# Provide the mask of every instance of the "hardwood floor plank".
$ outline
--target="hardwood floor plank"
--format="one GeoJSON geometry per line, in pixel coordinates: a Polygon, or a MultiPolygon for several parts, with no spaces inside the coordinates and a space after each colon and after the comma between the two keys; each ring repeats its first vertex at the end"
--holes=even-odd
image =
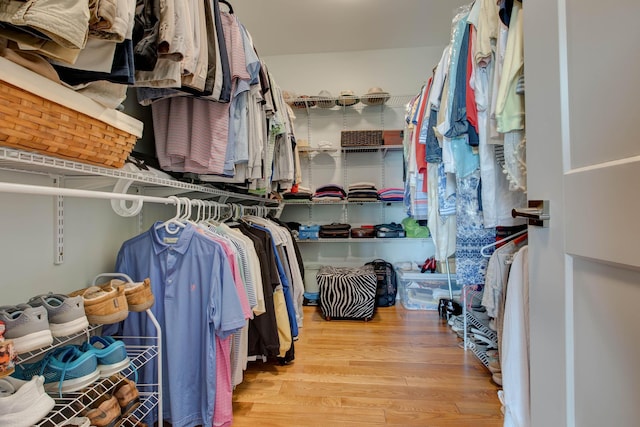
{"type": "Polygon", "coordinates": [[[266,418],[272,420],[296,420],[295,425],[304,425],[305,420],[312,422],[320,417],[326,426],[339,425],[342,420],[352,420],[356,419],[360,422],[375,423],[381,423],[385,422],[385,410],[381,408],[375,409],[367,408],[335,407],[323,407],[321,411],[317,410],[310,410],[306,407],[301,407],[294,402],[288,404],[274,405],[254,403],[250,412],[250,417],[266,418]]]}
{"type": "Polygon", "coordinates": [[[382,407],[388,410],[395,410],[405,412],[419,412],[452,413],[459,412],[456,404],[452,402],[445,402],[428,399],[392,399],[387,397],[380,393],[380,397],[348,397],[340,398],[341,405],[345,407],[378,408],[382,407]]]}
{"type": "Polygon", "coordinates": [[[235,388],[233,399],[234,427],[332,427],[451,426],[498,427],[503,423],[497,392],[499,388],[491,381],[489,372],[471,353],[460,348],[458,338],[438,316],[436,312],[410,311],[397,306],[378,310],[371,322],[324,320],[315,307],[304,307],[305,321],[296,345],[296,358],[292,364],[282,366],[275,362],[250,362],[242,383],[235,388]]]}

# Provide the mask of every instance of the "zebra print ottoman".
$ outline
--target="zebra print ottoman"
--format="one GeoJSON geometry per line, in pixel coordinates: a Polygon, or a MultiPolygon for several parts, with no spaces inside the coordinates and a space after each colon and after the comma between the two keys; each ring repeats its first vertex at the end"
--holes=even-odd
{"type": "Polygon", "coordinates": [[[375,308],[377,277],[372,266],[354,267],[321,266],[316,276],[319,290],[319,299],[322,315],[326,320],[337,319],[361,319],[367,321],[373,317],[375,308]]]}

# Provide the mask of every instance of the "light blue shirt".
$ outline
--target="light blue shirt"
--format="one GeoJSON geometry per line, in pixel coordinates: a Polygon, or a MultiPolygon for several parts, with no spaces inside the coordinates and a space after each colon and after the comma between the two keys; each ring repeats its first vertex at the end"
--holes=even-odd
{"type": "MultiPolygon", "coordinates": [[[[244,326],[245,320],[235,286],[232,272],[224,251],[218,243],[196,232],[193,226],[188,223],[175,234],[169,234],[159,222],[146,232],[123,243],[117,258],[116,271],[127,274],[136,282],[149,276],[155,301],[151,309],[162,328],[163,384],[164,417],[176,427],[203,425],[211,425],[213,418],[216,384],[216,354],[215,335],[224,338],[244,326]]],[[[123,336],[155,336],[155,329],[145,313],[130,312],[123,326],[123,336]]],[[[139,373],[144,381],[151,383],[157,371],[157,360],[153,359],[139,373]]]]}

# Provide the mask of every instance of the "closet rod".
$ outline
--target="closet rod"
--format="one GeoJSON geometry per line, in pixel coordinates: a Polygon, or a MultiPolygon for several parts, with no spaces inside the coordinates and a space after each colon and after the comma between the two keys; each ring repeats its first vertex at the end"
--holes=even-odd
{"type": "Polygon", "coordinates": [[[176,201],[170,198],[155,197],[130,194],[107,192],[73,189],[54,187],[41,186],[0,182],[0,193],[10,193],[36,195],[55,196],[62,196],[83,198],[117,200],[124,200],[176,205],[176,201]]]}

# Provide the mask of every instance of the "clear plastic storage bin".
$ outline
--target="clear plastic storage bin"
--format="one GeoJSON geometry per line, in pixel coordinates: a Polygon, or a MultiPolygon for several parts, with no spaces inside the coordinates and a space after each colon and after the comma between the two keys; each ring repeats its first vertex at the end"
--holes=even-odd
{"type": "MultiPolygon", "coordinates": [[[[449,298],[449,288],[447,274],[434,273],[415,271],[409,271],[397,270],[398,286],[398,293],[401,304],[407,309],[412,310],[437,310],[440,298],[449,298]]],[[[451,274],[451,284],[454,295],[459,295],[460,291],[459,287],[455,284],[455,274],[451,274]]]]}

